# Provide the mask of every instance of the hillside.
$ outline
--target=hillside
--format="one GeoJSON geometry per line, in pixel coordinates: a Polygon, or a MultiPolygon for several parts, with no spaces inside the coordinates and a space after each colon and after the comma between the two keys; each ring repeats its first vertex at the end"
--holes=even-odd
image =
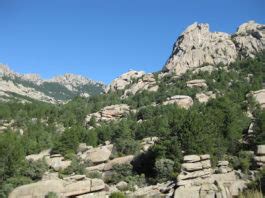
{"type": "MultiPolygon", "coordinates": [[[[0,103],[0,196],[13,198],[20,197],[161,197],[216,197],[225,198],[258,191],[265,193],[265,110],[265,26],[252,21],[241,25],[233,35],[210,31],[208,24],[192,24],[177,39],[171,55],[161,71],[147,74],[142,71],[130,71],[113,80],[107,87],[104,94],[96,94],[89,97],[75,97],[66,104],[58,105],[34,100],[30,103],[19,103],[13,100],[0,103]]],[[[11,80],[26,87],[31,87],[47,96],[61,100],[70,95],[65,89],[80,94],[87,82],[80,77],[80,81],[73,80],[74,76],[68,75],[44,82],[37,77],[31,78],[35,82],[29,81],[25,76],[17,78],[8,75],[2,77],[3,81],[11,80]],[[27,82],[33,86],[22,84],[27,82]],[[55,86],[63,86],[63,90],[55,86]]]]}
{"type": "Polygon", "coordinates": [[[45,102],[54,103],[62,103],[74,98],[74,97],[79,96],[87,97],[98,94],[102,93],[104,89],[104,85],[99,82],[93,81],[79,75],[70,74],[66,74],[62,76],[57,76],[52,79],[48,80],[44,80],[40,78],[37,74],[19,74],[12,71],[5,65],[0,65],[0,98],[2,101],[13,100],[15,99],[24,102],[33,100],[37,100],[45,102]]]}

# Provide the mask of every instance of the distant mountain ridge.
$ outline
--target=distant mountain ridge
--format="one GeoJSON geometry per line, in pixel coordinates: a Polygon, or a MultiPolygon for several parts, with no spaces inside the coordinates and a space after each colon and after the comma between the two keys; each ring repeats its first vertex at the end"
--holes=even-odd
{"type": "Polygon", "coordinates": [[[0,99],[4,101],[8,101],[11,99],[28,100],[25,98],[33,99],[45,102],[54,103],[63,103],[77,96],[87,97],[98,94],[102,93],[105,87],[105,85],[101,82],[92,80],[80,75],[70,74],[68,73],[61,76],[56,76],[51,79],[45,80],[41,78],[39,74],[20,74],[13,71],[6,65],[0,63],[0,99]]]}

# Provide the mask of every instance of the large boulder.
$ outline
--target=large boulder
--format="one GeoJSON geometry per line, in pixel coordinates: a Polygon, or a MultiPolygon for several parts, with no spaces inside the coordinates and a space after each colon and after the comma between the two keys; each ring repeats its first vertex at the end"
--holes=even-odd
{"type": "Polygon", "coordinates": [[[49,192],[53,192],[57,194],[57,195],[61,195],[59,194],[64,191],[64,185],[65,183],[61,180],[44,180],[46,181],[41,181],[34,183],[21,186],[16,188],[10,193],[9,198],[31,198],[29,197],[44,198],[49,192]]]}
{"type": "Polygon", "coordinates": [[[130,156],[127,156],[116,158],[112,160],[111,160],[105,164],[104,169],[104,171],[108,171],[113,169],[113,166],[118,165],[127,164],[131,163],[134,157],[133,155],[128,155],[130,156]]]}
{"type": "Polygon", "coordinates": [[[48,180],[40,181],[35,183],[24,185],[14,189],[10,194],[9,197],[12,198],[28,198],[32,197],[37,198],[43,198],[50,192],[56,193],[58,197],[74,197],[80,195],[86,194],[87,193],[99,191],[104,189],[105,187],[105,183],[100,179],[90,179],[81,177],[85,180],[79,181],[68,181],[68,182],[60,179],[52,180],[48,180]]]}
{"type": "Polygon", "coordinates": [[[49,166],[50,167],[56,171],[64,170],[65,169],[71,165],[71,161],[69,160],[65,160],[64,157],[59,154],[54,154],[56,155],[46,156],[45,159],[46,162],[49,166]]]}
{"type": "Polygon", "coordinates": [[[167,98],[167,100],[162,103],[164,105],[175,104],[180,107],[183,108],[187,109],[191,107],[193,105],[193,101],[191,97],[183,95],[177,95],[175,96],[174,96],[167,98]]]}
{"type": "Polygon", "coordinates": [[[105,147],[104,146],[102,147],[94,148],[87,151],[82,155],[86,161],[90,161],[95,164],[103,163],[104,162],[108,161],[111,154],[111,151],[105,147]]]}

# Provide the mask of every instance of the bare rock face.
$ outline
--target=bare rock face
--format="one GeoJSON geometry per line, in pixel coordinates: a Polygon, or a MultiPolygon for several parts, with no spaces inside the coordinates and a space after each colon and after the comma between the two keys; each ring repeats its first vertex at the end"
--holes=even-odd
{"type": "Polygon", "coordinates": [[[85,160],[90,161],[95,164],[103,163],[104,162],[108,161],[111,154],[111,152],[107,147],[103,146],[101,147],[93,148],[80,155],[81,158],[85,160]]]}
{"type": "Polygon", "coordinates": [[[130,94],[136,95],[135,94],[138,92],[145,90],[156,92],[159,88],[160,87],[156,84],[156,80],[153,74],[151,73],[150,73],[142,76],[142,78],[137,80],[137,82],[133,83],[129,88],[125,90],[123,96],[121,97],[125,98],[130,94]]]}
{"type": "Polygon", "coordinates": [[[200,103],[206,103],[211,99],[215,99],[216,97],[216,93],[215,95],[212,91],[208,91],[208,92],[197,93],[195,97],[200,103]]]}
{"type": "Polygon", "coordinates": [[[251,92],[249,95],[249,96],[253,96],[253,97],[256,101],[261,107],[261,108],[265,108],[265,89],[261,89],[261,90],[251,92]]]}
{"type": "Polygon", "coordinates": [[[255,158],[254,156],[254,160],[255,160],[257,165],[260,167],[265,167],[265,145],[258,145],[257,148],[257,152],[255,158]]]}
{"type": "Polygon", "coordinates": [[[249,22],[242,24],[234,35],[230,35],[222,32],[209,32],[209,24],[201,24],[195,23],[190,26],[183,32],[174,45],[172,53],[163,69],[164,72],[168,72],[176,74],[178,76],[190,69],[197,71],[194,73],[200,72],[195,68],[203,68],[204,65],[210,65],[210,67],[205,68],[205,70],[211,72],[217,64],[222,63],[227,65],[235,61],[237,58],[254,57],[256,53],[260,52],[265,49],[265,25],[255,23],[254,21],[249,21],[249,22]]]}
{"type": "Polygon", "coordinates": [[[127,156],[116,158],[112,160],[111,160],[107,163],[106,163],[104,167],[104,171],[107,171],[112,170],[113,166],[118,165],[124,164],[128,164],[132,162],[130,161],[132,161],[134,157],[133,155],[128,155],[130,156],[127,156]]]}
{"type": "Polygon", "coordinates": [[[237,57],[237,53],[236,48],[229,34],[220,32],[209,32],[209,24],[200,24],[194,23],[186,29],[178,39],[174,45],[172,54],[163,69],[165,71],[169,71],[178,75],[185,73],[189,69],[193,69],[198,67],[204,64],[208,64],[215,65],[221,63],[228,64],[234,61],[237,57]]]}
{"type": "Polygon", "coordinates": [[[174,194],[174,198],[185,197],[189,198],[210,197],[217,197],[224,198],[238,196],[240,191],[246,188],[246,181],[242,180],[237,177],[235,171],[231,171],[233,170],[228,167],[229,162],[225,161],[221,161],[218,163],[218,167],[226,170],[221,173],[213,174],[213,171],[211,167],[210,156],[208,155],[189,155],[184,157],[184,162],[181,168],[181,172],[178,176],[177,181],[177,187],[174,194]]]}
{"type": "Polygon", "coordinates": [[[98,112],[87,115],[86,120],[85,118],[86,123],[89,123],[92,117],[95,117],[96,121],[96,122],[107,121],[111,121],[119,119],[129,114],[130,112],[130,108],[128,105],[124,104],[119,104],[115,105],[107,106],[102,109],[98,112]]]}
{"type": "Polygon", "coordinates": [[[60,179],[52,180],[48,180],[40,181],[35,183],[24,185],[14,189],[10,194],[9,197],[12,198],[25,198],[32,197],[41,198],[47,196],[48,192],[53,192],[57,194],[58,197],[71,197],[81,195],[88,193],[97,192],[103,190],[105,187],[105,183],[100,179],[96,179],[82,178],[84,179],[80,181],[76,181],[68,182],[60,179]]]}
{"type": "Polygon", "coordinates": [[[136,71],[132,70],[128,72],[123,74],[119,77],[112,81],[110,85],[106,88],[106,92],[113,91],[121,90],[125,89],[125,87],[131,83],[133,79],[137,79],[141,77],[145,74],[143,71],[136,71]]]}
{"type": "Polygon", "coordinates": [[[191,97],[183,95],[175,95],[177,96],[173,96],[169,98],[166,98],[168,99],[161,104],[165,105],[172,104],[176,104],[178,106],[182,108],[188,109],[189,108],[193,105],[193,101],[191,97]]]}
{"type": "Polygon", "coordinates": [[[240,25],[237,31],[233,37],[234,41],[236,44],[237,49],[240,53],[242,57],[254,57],[256,53],[261,52],[265,47],[265,25],[255,23],[255,21],[250,21],[241,25],[240,25]]]}
{"type": "Polygon", "coordinates": [[[203,79],[194,79],[196,80],[191,80],[186,82],[187,87],[192,88],[206,88],[207,86],[206,81],[203,79]]]}

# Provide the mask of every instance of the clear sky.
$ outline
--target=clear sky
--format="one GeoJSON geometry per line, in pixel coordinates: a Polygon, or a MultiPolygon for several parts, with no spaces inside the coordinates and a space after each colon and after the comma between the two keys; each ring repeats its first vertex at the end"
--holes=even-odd
{"type": "Polygon", "coordinates": [[[7,64],[14,70],[21,73],[39,73],[42,77],[47,78],[65,73],[72,73],[81,74],[95,80],[99,80],[108,83],[116,77],[130,69],[143,70],[148,72],[160,70],[169,56],[176,38],[186,27],[194,22],[208,22],[212,31],[234,32],[238,25],[249,20],[254,20],[260,23],[265,23],[265,0],[156,0],[0,0],[0,62],[7,64]]]}

